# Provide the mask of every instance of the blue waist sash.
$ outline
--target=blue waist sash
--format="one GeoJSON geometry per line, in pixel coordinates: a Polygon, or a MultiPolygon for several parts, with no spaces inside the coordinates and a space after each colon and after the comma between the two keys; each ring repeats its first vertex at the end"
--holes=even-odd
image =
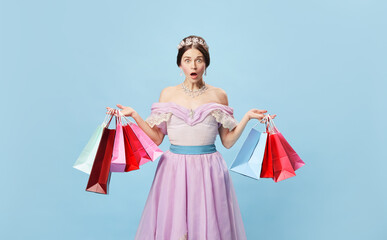
{"type": "Polygon", "coordinates": [[[208,145],[194,146],[187,146],[175,145],[171,144],[170,148],[170,152],[177,154],[198,155],[196,154],[206,154],[213,153],[217,151],[215,145],[215,144],[208,145]]]}

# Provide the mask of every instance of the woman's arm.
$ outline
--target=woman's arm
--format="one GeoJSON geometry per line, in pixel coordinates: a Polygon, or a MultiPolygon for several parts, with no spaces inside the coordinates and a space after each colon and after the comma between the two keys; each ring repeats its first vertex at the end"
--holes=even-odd
{"type": "MultiPolygon", "coordinates": [[[[223,146],[228,149],[232,147],[239,138],[245,128],[247,124],[250,119],[256,119],[261,120],[265,117],[264,113],[268,112],[266,110],[252,109],[246,113],[242,119],[234,129],[230,131],[228,128],[224,128],[223,126],[220,126],[219,131],[219,133],[223,146]]],[[[222,90],[219,93],[219,98],[222,104],[227,105],[228,105],[228,101],[226,93],[222,90]]],[[[274,118],[276,115],[271,116],[274,118]]]]}
{"type": "MultiPolygon", "coordinates": [[[[133,108],[129,107],[122,106],[121,104],[117,104],[117,107],[121,109],[121,113],[125,115],[126,116],[131,117],[135,120],[137,124],[151,139],[155,144],[160,145],[162,142],[165,136],[161,130],[156,126],[155,127],[154,125],[152,129],[148,124],[133,108]]],[[[163,102],[167,101],[171,94],[172,94],[171,87],[166,87],[168,88],[163,89],[160,95],[159,102],[163,102]]],[[[111,110],[111,108],[107,107],[107,110],[111,110]]]]}
{"type": "MultiPolygon", "coordinates": [[[[161,131],[156,125],[152,129],[148,124],[133,108],[119,104],[117,104],[117,107],[121,109],[121,113],[124,115],[128,117],[132,117],[136,122],[139,127],[144,131],[155,144],[160,145],[164,139],[164,135],[161,131]]],[[[108,111],[114,109],[112,109],[108,107],[107,108],[108,111]]]]}
{"type": "Polygon", "coordinates": [[[225,128],[222,125],[219,129],[219,133],[221,140],[221,141],[224,146],[224,147],[228,149],[232,147],[239,138],[246,126],[249,120],[253,118],[257,119],[262,120],[264,116],[264,113],[268,111],[265,110],[251,109],[246,113],[242,119],[234,129],[230,131],[229,129],[225,128]]]}
{"type": "Polygon", "coordinates": [[[131,116],[136,122],[139,127],[148,135],[155,144],[160,145],[162,142],[165,136],[157,126],[154,126],[152,129],[144,119],[136,112],[133,112],[131,116]]]}
{"type": "MultiPolygon", "coordinates": [[[[133,108],[121,105],[122,104],[117,104],[117,107],[121,109],[121,113],[126,116],[128,117],[132,117],[140,128],[144,131],[147,135],[155,144],[159,145],[161,144],[163,140],[165,135],[162,132],[156,125],[151,128],[147,122],[136,112],[133,108]]],[[[107,111],[112,110],[111,108],[107,107],[107,111]]]]}

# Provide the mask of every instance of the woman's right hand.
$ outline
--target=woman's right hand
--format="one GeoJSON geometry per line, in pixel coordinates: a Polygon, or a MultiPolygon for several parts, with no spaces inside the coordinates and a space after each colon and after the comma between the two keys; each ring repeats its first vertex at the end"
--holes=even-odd
{"type": "MultiPolygon", "coordinates": [[[[121,104],[117,104],[117,107],[121,109],[121,113],[126,116],[129,117],[133,117],[133,115],[137,114],[135,110],[134,109],[130,107],[122,106],[121,104]]],[[[108,112],[107,111],[107,115],[109,112],[114,113],[113,109],[109,107],[106,108],[108,112]]]]}

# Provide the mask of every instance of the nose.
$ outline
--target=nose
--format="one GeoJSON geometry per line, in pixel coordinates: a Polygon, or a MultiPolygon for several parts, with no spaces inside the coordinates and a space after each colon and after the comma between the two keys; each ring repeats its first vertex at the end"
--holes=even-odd
{"type": "Polygon", "coordinates": [[[196,69],[196,62],[194,61],[191,62],[191,67],[192,69],[196,69]]]}

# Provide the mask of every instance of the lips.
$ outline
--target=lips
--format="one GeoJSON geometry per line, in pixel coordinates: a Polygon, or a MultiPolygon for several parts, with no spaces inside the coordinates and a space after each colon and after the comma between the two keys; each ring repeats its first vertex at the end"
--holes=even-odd
{"type": "Polygon", "coordinates": [[[196,79],[198,76],[198,74],[194,72],[190,74],[190,76],[192,79],[196,79]]]}

